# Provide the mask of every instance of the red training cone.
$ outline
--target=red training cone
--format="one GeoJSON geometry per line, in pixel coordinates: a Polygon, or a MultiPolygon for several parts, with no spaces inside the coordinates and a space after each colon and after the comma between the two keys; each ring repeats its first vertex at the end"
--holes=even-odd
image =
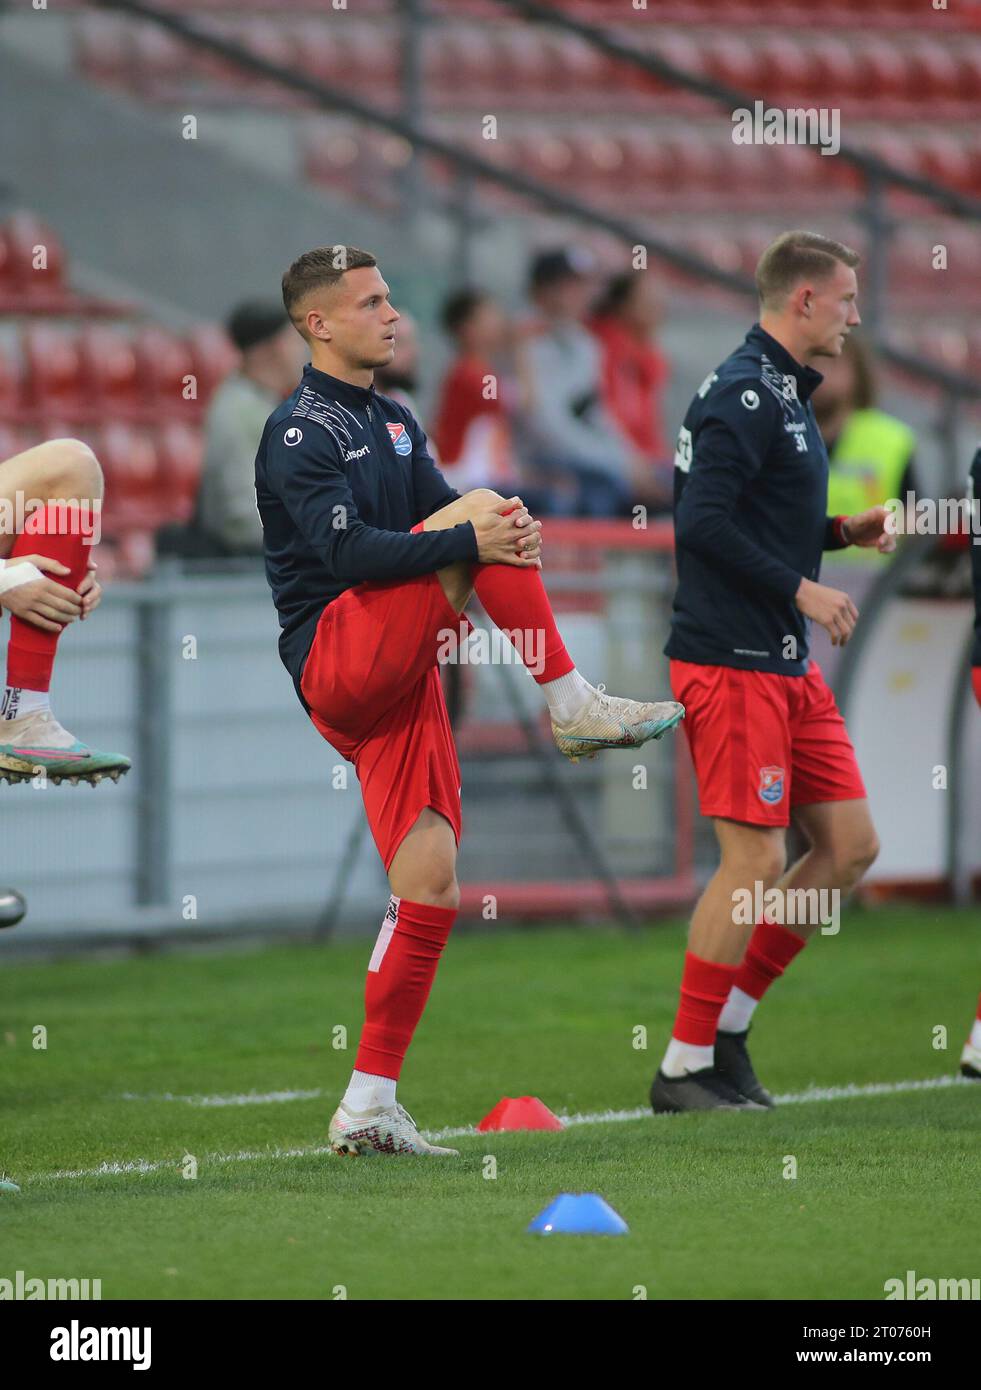
{"type": "Polygon", "coordinates": [[[478,1132],[516,1130],[563,1130],[564,1124],[539,1098],[528,1096],[517,1098],[503,1097],[477,1125],[478,1132]]]}

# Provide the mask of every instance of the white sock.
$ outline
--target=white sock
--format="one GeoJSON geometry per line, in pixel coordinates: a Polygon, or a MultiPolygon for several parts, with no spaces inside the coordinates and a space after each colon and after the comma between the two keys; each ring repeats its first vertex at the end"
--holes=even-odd
{"type": "Polygon", "coordinates": [[[730,1033],[739,1033],[748,1029],[751,1019],[759,1001],[733,985],[721,1012],[718,1025],[719,1031],[730,1033]]]}
{"type": "Polygon", "coordinates": [[[556,723],[570,723],[586,707],[595,689],[583,678],[575,667],[573,670],[555,680],[541,683],[539,687],[545,696],[552,717],[556,723]]]}
{"type": "Polygon", "coordinates": [[[714,1049],[712,1045],[701,1046],[679,1041],[672,1036],[669,1042],[661,1067],[662,1072],[669,1077],[676,1078],[714,1065],[714,1049]]]}
{"type": "Polygon", "coordinates": [[[362,1072],[355,1069],[348,1087],[344,1095],[342,1103],[346,1109],[355,1113],[360,1113],[370,1109],[394,1107],[396,1095],[396,1083],[394,1079],[362,1072]]]}
{"type": "Polygon", "coordinates": [[[10,721],[21,718],[27,715],[50,709],[50,694],[46,691],[42,692],[21,688],[6,686],[0,705],[0,719],[10,721]]]}
{"type": "Polygon", "coordinates": [[[970,1036],[970,1043],[972,1047],[981,1050],[981,1019],[978,1019],[974,1022],[970,1036]]]}

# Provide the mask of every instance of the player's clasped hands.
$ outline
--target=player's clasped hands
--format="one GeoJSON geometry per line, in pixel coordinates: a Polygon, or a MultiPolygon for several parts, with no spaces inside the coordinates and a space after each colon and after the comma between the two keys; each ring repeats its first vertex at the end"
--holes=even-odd
{"type": "Polygon", "coordinates": [[[842,646],[846,644],[853,631],[859,615],[857,608],[847,593],[803,578],[795,597],[796,606],[803,614],[819,624],[828,632],[832,645],[842,646]]]}
{"type": "Polygon", "coordinates": [[[44,577],[8,590],[3,597],[3,606],[20,619],[47,631],[60,632],[65,625],[84,615],[85,602],[82,596],[46,575],[67,575],[71,570],[57,561],[43,555],[25,555],[7,560],[9,568],[25,562],[46,573],[44,577]]]}
{"type": "Polygon", "coordinates": [[[512,497],[496,504],[471,519],[477,538],[479,560],[484,563],[506,563],[523,567],[541,568],[541,522],[533,518],[519,497],[512,497]]]}

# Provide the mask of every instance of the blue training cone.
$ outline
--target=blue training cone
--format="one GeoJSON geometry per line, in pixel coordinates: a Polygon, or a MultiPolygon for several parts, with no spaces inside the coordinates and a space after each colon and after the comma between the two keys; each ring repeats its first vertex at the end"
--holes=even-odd
{"type": "Polygon", "coordinates": [[[571,1234],[616,1235],[627,1234],[629,1229],[621,1217],[600,1195],[593,1193],[576,1194],[562,1193],[556,1198],[530,1223],[526,1233],[550,1234],[557,1233],[571,1234]]]}

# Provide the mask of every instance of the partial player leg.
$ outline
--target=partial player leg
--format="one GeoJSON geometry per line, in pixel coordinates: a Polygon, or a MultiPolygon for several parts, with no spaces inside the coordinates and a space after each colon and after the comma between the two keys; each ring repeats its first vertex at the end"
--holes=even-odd
{"type": "MultiPolygon", "coordinates": [[[[508,637],[541,688],[550,708],[553,736],[558,747],[573,763],[583,756],[594,757],[600,750],[618,747],[636,748],[676,727],[684,715],[684,707],[675,701],[641,702],[606,695],[604,686],[593,687],[577,670],[561,638],[539,570],[502,564],[458,564],[437,571],[449,603],[461,613],[474,588],[488,616],[508,637]]],[[[474,489],[426,519],[422,529],[431,530],[453,527],[506,500],[490,489],[474,489]]],[[[516,526],[516,550],[522,533],[516,526]]],[[[517,498],[514,512],[521,509],[517,498]]]]}
{"type": "Polygon", "coordinates": [[[34,575],[33,581],[7,589],[4,606],[11,608],[11,631],[7,654],[7,681],[0,710],[0,779],[26,782],[42,772],[54,782],[87,780],[94,785],[108,774],[114,781],[131,766],[127,758],[90,749],[62,727],[51,714],[49,693],[57,646],[63,627],[45,619],[28,604],[36,585],[55,578],[65,589],[77,593],[87,574],[93,528],[103,496],[102,473],[94,453],[81,441],[66,439],[47,442],[0,464],[0,500],[5,518],[27,513],[20,534],[0,523],[0,557],[9,561],[8,577],[31,557],[34,570],[49,572],[34,575]]]}
{"type": "Polygon", "coordinates": [[[971,1031],[962,1051],[960,1062],[960,1070],[962,1075],[971,1080],[981,1080],[981,995],[979,995],[977,1013],[971,1031]]]}
{"type": "Polygon", "coordinates": [[[747,1036],[756,1007],[772,983],[780,977],[819,927],[836,930],[840,901],[852,891],[874,860],[879,847],[866,798],[856,799],[797,807],[793,816],[811,845],[802,857],[772,886],[782,894],[782,904],[769,922],[765,913],[755,927],[719,1020],[715,1057],[717,1068],[743,1091],[759,1099],[766,1094],[755,1076],[747,1051],[747,1036]]]}
{"type": "Polygon", "coordinates": [[[405,1056],[426,1005],[441,955],[456,917],[460,894],[456,876],[456,841],[452,826],[429,806],[423,810],[397,850],[388,870],[392,895],[368,969],[365,1000],[366,1018],[350,1083],[330,1126],[330,1141],[335,1153],[361,1155],[374,1153],[455,1155],[458,1151],[428,1144],[419,1134],[414,1121],[396,1099],[396,1086],[405,1056]]]}
{"type": "Polygon", "coordinates": [[[760,885],[762,892],[779,880],[785,863],[784,830],[780,827],[763,827],[716,817],[714,824],[720,850],[720,864],[695,907],[685,959],[678,1012],[665,1056],[651,1088],[651,1104],[656,1112],[725,1108],[760,1108],[767,1100],[751,1098],[720,1074],[716,1064],[715,1047],[719,1018],[735,979],[752,927],[735,908],[760,885]]]}

